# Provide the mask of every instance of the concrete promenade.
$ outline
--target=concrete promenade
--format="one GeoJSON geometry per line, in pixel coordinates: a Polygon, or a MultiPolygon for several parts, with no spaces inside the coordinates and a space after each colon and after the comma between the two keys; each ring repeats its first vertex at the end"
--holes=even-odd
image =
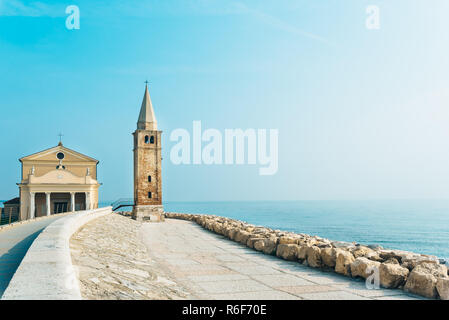
{"type": "Polygon", "coordinates": [[[397,300],[422,299],[421,297],[413,296],[397,289],[386,289],[370,290],[365,287],[364,281],[359,281],[332,273],[328,273],[293,262],[282,260],[274,256],[268,256],[205,230],[194,223],[188,221],[167,219],[166,223],[144,223],[141,228],[140,234],[148,250],[150,257],[157,262],[159,266],[167,272],[171,280],[187,288],[196,297],[200,299],[314,299],[337,300],[365,300],[369,299],[382,300],[397,300]]]}
{"type": "Polygon", "coordinates": [[[142,227],[142,223],[118,214],[110,214],[90,222],[73,235],[70,241],[71,257],[73,265],[78,271],[78,277],[82,298],[88,300],[153,300],[194,299],[186,289],[169,279],[162,268],[148,256],[146,247],[139,236],[139,231],[142,227]]]}
{"type": "Polygon", "coordinates": [[[26,223],[9,228],[0,231],[0,297],[2,296],[15,272],[32,243],[45,227],[61,217],[59,216],[55,216],[26,223]]]}

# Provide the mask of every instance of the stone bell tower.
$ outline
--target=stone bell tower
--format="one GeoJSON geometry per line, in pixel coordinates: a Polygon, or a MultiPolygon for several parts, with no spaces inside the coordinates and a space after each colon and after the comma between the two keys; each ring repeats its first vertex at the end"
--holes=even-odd
{"type": "Polygon", "coordinates": [[[135,220],[143,221],[146,220],[159,222],[164,220],[164,213],[162,203],[161,159],[161,137],[162,131],[157,130],[157,123],[150,96],[147,82],[145,91],[137,124],[137,130],[133,133],[134,139],[134,206],[132,215],[135,220]]]}

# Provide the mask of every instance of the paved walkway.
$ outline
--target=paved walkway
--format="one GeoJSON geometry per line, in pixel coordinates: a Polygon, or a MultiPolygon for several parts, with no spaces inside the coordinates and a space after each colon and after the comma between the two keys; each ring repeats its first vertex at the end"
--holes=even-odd
{"type": "Polygon", "coordinates": [[[32,243],[42,230],[51,223],[60,218],[60,216],[55,216],[20,225],[0,231],[0,297],[2,296],[15,272],[32,243]]]}
{"type": "Polygon", "coordinates": [[[386,289],[372,290],[366,289],[364,281],[358,281],[333,273],[328,273],[304,266],[296,262],[285,261],[273,256],[268,256],[205,230],[196,224],[186,221],[169,219],[164,223],[144,223],[141,229],[141,235],[152,259],[156,260],[160,266],[168,272],[171,279],[185,286],[199,299],[319,299],[332,300],[375,299],[384,300],[401,299],[418,299],[418,297],[406,294],[401,290],[390,290],[386,289]]]}
{"type": "Polygon", "coordinates": [[[72,262],[78,273],[80,288],[83,299],[94,300],[145,300],[186,299],[190,298],[190,293],[183,287],[172,281],[166,276],[165,271],[154,261],[149,258],[146,247],[139,237],[139,231],[142,227],[142,223],[121,215],[113,213],[96,219],[83,226],[79,231],[72,236],[70,243],[72,262]]]}

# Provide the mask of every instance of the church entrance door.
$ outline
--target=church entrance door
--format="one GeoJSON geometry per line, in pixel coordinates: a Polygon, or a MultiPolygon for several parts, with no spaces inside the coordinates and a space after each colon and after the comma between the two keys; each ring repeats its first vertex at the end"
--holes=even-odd
{"type": "Polygon", "coordinates": [[[68,202],[54,202],[54,213],[62,213],[67,212],[68,206],[68,202]]]}

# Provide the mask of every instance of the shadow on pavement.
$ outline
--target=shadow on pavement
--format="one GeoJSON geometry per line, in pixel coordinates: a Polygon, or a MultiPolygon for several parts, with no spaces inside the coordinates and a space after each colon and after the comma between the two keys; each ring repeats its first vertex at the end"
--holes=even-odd
{"type": "Polygon", "coordinates": [[[0,297],[2,296],[13,276],[16,270],[19,266],[24,257],[32,243],[37,237],[45,228],[45,227],[28,236],[18,243],[7,252],[0,257],[0,297]]]}

